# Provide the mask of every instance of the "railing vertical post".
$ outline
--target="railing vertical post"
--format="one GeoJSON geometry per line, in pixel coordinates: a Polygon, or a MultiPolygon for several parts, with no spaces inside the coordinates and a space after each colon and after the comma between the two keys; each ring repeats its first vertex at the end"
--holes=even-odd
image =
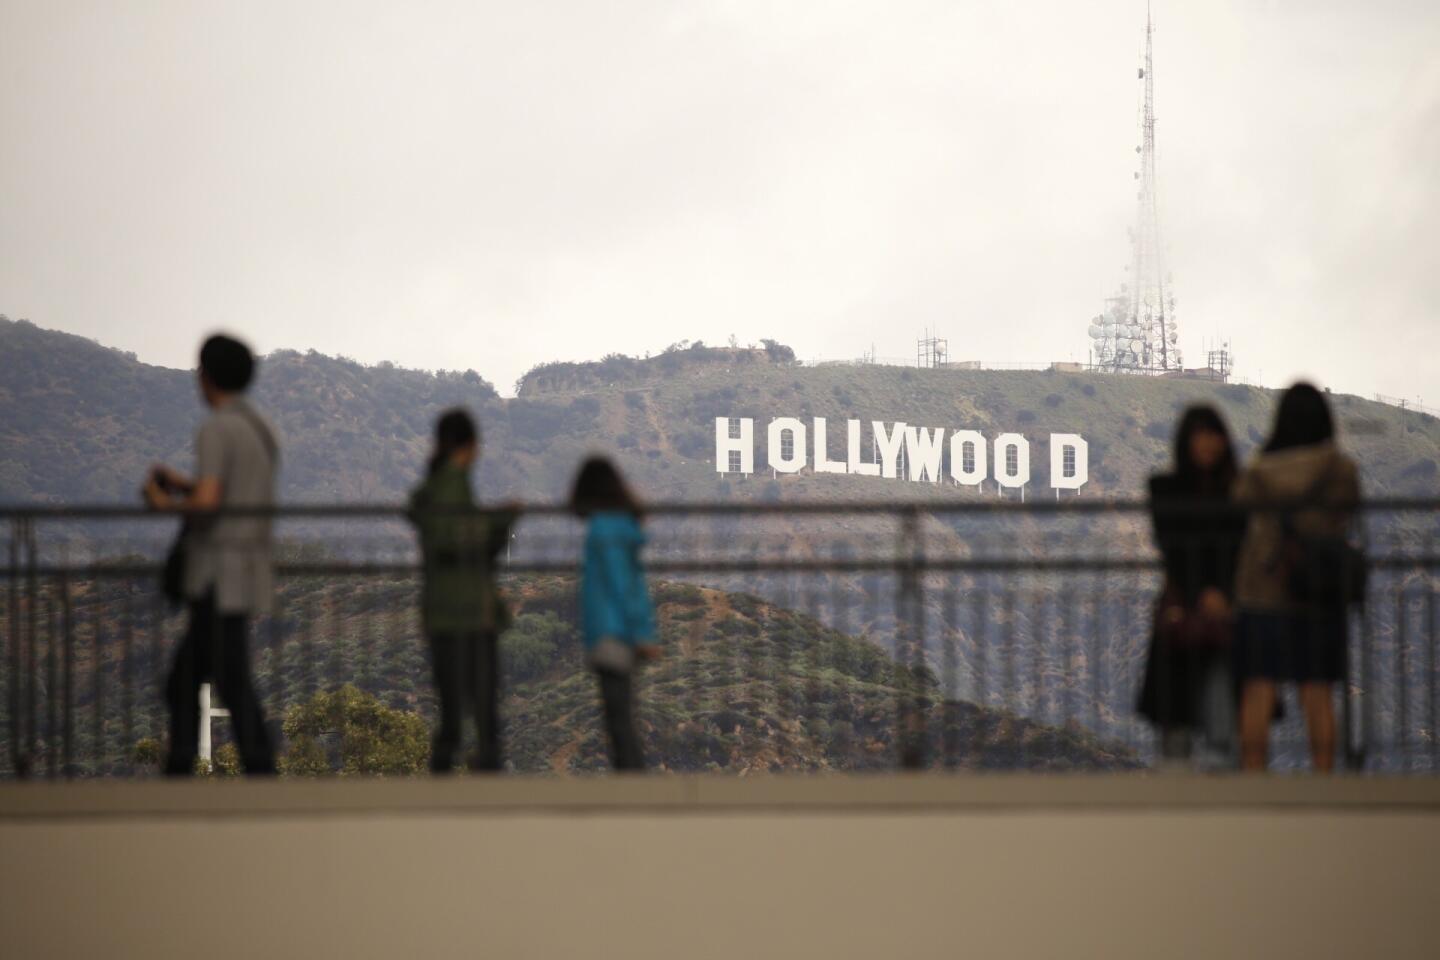
{"type": "Polygon", "coordinates": [[[306,701],[320,691],[321,687],[318,677],[318,668],[316,664],[315,639],[315,622],[317,618],[324,584],[312,578],[310,581],[312,588],[309,593],[307,608],[303,623],[301,639],[298,648],[300,664],[300,673],[303,680],[301,687],[301,700],[306,701]]]}
{"type": "Polygon", "coordinates": [[[1060,674],[1061,688],[1058,695],[1059,725],[1068,726],[1074,717],[1075,711],[1077,680],[1076,648],[1078,644],[1075,636],[1076,624],[1074,608],[1076,601],[1073,588],[1067,578],[1062,584],[1057,599],[1059,610],[1059,631],[1058,656],[1061,668],[1060,674]]]}
{"type": "Polygon", "coordinates": [[[61,633],[64,659],[63,672],[62,737],[62,763],[63,775],[68,778],[73,776],[74,738],[74,663],[75,659],[72,605],[68,572],[62,568],[59,583],[61,614],[61,633]]]}
{"type": "Polygon", "coordinates": [[[46,719],[44,745],[46,775],[50,780],[58,779],[60,771],[56,741],[60,719],[58,714],[57,689],[59,685],[59,656],[57,646],[58,620],[55,599],[52,593],[45,603],[46,647],[46,662],[45,707],[46,719]]]}
{"type": "Polygon", "coordinates": [[[977,740],[974,751],[977,757],[983,757],[984,751],[989,699],[989,654],[990,598],[994,580],[993,576],[985,574],[980,578],[983,585],[975,590],[977,597],[971,604],[974,632],[974,668],[975,702],[980,709],[977,715],[977,740]]]}
{"type": "Polygon", "coordinates": [[[947,769],[952,769],[956,766],[958,749],[958,727],[962,717],[959,708],[958,676],[959,670],[959,637],[955,573],[946,577],[943,589],[941,637],[942,646],[942,685],[939,693],[940,707],[942,765],[947,769]]]}
{"type": "MultiPolygon", "coordinates": [[[[809,646],[809,655],[806,659],[807,678],[803,691],[802,708],[804,712],[805,734],[813,737],[817,720],[822,716],[818,706],[822,693],[822,677],[826,664],[823,657],[824,644],[812,642],[809,646]]],[[[813,574],[806,577],[805,611],[814,623],[825,625],[827,620],[822,611],[822,603],[817,576],[813,574]]],[[[701,638],[697,636],[697,646],[701,638]]]]}
{"type": "Polygon", "coordinates": [[[8,565],[9,607],[9,644],[10,664],[7,697],[12,772],[18,777],[21,770],[21,714],[20,691],[21,662],[20,607],[20,545],[23,532],[24,519],[14,515],[11,519],[8,565]]]}
{"type": "MultiPolygon", "coordinates": [[[[1429,708],[1429,736],[1430,752],[1428,770],[1433,776],[1437,771],[1437,750],[1440,746],[1437,742],[1437,726],[1440,722],[1437,718],[1436,635],[1436,591],[1433,583],[1427,583],[1426,596],[1425,621],[1422,635],[1427,654],[1427,666],[1426,673],[1428,693],[1427,701],[1429,708]]],[[[1426,556],[1433,556],[1433,537],[1427,544],[1426,556]]]]}
{"type": "MultiPolygon", "coordinates": [[[[1017,665],[1018,645],[1016,626],[1017,608],[1016,591],[1011,578],[1004,587],[1001,602],[1001,613],[1003,629],[1002,640],[1004,647],[1002,664],[1003,708],[1013,716],[1021,715],[1017,665]]],[[[1025,748],[1023,735],[1017,735],[1020,749],[1014,752],[1012,762],[1018,761],[1023,767],[1025,758],[1023,752],[1025,748]]]]}
{"type": "Polygon", "coordinates": [[[1049,626],[1054,620],[1045,614],[1053,601],[1052,596],[1044,591],[1042,578],[1033,589],[1032,598],[1033,617],[1030,624],[1031,658],[1031,677],[1032,695],[1030,707],[1032,718],[1036,723],[1044,724],[1049,716],[1045,700],[1045,641],[1049,626]]]}
{"type": "MultiPolygon", "coordinates": [[[[1355,647],[1350,642],[1350,610],[1346,612],[1346,635],[1343,647],[1347,655],[1343,667],[1345,676],[1343,685],[1342,714],[1345,727],[1345,762],[1348,769],[1356,772],[1363,770],[1366,762],[1368,726],[1372,697],[1368,695],[1365,686],[1375,674],[1372,656],[1372,603],[1375,593],[1373,575],[1367,578],[1367,596],[1363,597],[1357,613],[1359,625],[1358,656],[1351,659],[1349,652],[1355,647]]],[[[1370,524],[1362,521],[1358,526],[1364,557],[1372,556],[1370,540],[1370,524]]]]}
{"type": "Polygon", "coordinates": [[[92,729],[91,734],[93,758],[92,775],[99,776],[106,773],[105,762],[106,753],[105,714],[106,703],[105,698],[105,654],[107,645],[104,641],[104,624],[99,602],[91,605],[91,633],[92,729]]]}
{"type": "Polygon", "coordinates": [[[916,753],[913,763],[917,769],[928,766],[930,749],[931,692],[927,681],[929,676],[927,616],[925,604],[924,579],[928,563],[925,546],[923,519],[917,508],[914,514],[914,533],[912,606],[914,621],[914,661],[912,670],[914,687],[916,724],[916,753]]]}
{"type": "Polygon", "coordinates": [[[25,524],[26,574],[26,643],[25,672],[26,694],[26,748],[22,757],[22,768],[17,768],[17,774],[22,777],[28,777],[32,771],[38,747],[38,667],[37,663],[39,588],[38,561],[32,520],[25,524]]]}
{"type": "Polygon", "coordinates": [[[127,583],[122,589],[124,604],[121,627],[121,743],[120,768],[127,775],[133,774],[134,745],[133,740],[133,717],[134,695],[133,684],[134,628],[135,608],[131,586],[127,583]]]}
{"type": "MultiPolygon", "coordinates": [[[[1101,667],[1105,633],[1106,607],[1098,601],[1099,583],[1095,582],[1088,592],[1089,626],[1085,656],[1088,674],[1090,702],[1090,730],[1098,739],[1104,718],[1102,703],[1101,667]]],[[[1092,574],[1092,582],[1099,578],[1092,574]]]]}
{"type": "Polygon", "coordinates": [[[911,507],[903,513],[897,550],[897,623],[900,643],[896,658],[900,676],[899,707],[897,715],[900,765],[906,769],[919,769],[925,766],[925,732],[923,676],[923,625],[924,617],[921,578],[921,568],[924,548],[919,507],[911,507]]]}
{"type": "Polygon", "coordinates": [[[1406,585],[1402,582],[1397,590],[1396,603],[1396,666],[1395,673],[1397,684],[1397,731],[1396,744],[1399,754],[1399,770],[1410,772],[1412,765],[1410,742],[1410,725],[1408,688],[1410,683],[1408,657],[1410,605],[1406,585]]]}
{"type": "MultiPolygon", "coordinates": [[[[1344,648],[1346,652],[1344,694],[1342,701],[1342,716],[1345,729],[1345,760],[1347,768],[1357,772],[1364,769],[1366,749],[1365,742],[1370,698],[1365,688],[1372,671],[1371,643],[1372,635],[1369,596],[1356,613],[1359,624],[1358,656],[1350,657],[1350,652],[1358,645],[1350,643],[1348,628],[1344,648]]],[[[1351,614],[1346,612],[1347,626],[1351,614]]]]}
{"type": "Polygon", "coordinates": [[[166,642],[167,612],[167,601],[160,590],[151,591],[148,618],[148,635],[144,698],[149,708],[144,712],[146,734],[162,744],[166,742],[164,731],[167,725],[168,710],[157,715],[155,708],[167,701],[167,665],[170,660],[166,642]]]}
{"type": "MultiPolygon", "coordinates": [[[[357,685],[364,691],[383,698],[383,692],[375,682],[372,658],[375,645],[376,628],[381,615],[378,610],[366,610],[360,626],[358,640],[359,644],[357,685]]],[[[493,573],[489,568],[488,554],[482,554],[482,569],[487,579],[493,578],[493,573]]],[[[366,541],[364,557],[366,562],[373,562],[374,558],[373,544],[366,541]]]]}

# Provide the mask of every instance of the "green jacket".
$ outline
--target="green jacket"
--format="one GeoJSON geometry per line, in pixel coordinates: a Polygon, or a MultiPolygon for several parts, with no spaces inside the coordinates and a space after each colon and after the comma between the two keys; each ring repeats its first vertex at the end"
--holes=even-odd
{"type": "Polygon", "coordinates": [[[509,624],[509,616],[496,581],[495,562],[507,543],[515,515],[502,511],[481,511],[474,502],[467,470],[444,464],[411,494],[409,517],[417,529],[422,553],[423,578],[421,601],[424,629],[429,635],[503,631],[509,624]]]}

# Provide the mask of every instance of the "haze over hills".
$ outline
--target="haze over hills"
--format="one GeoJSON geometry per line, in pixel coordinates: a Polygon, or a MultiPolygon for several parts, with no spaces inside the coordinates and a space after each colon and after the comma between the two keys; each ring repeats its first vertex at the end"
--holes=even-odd
{"type": "MultiPolygon", "coordinates": [[[[410,487],[424,463],[433,416],[444,407],[464,403],[481,417],[486,442],[478,479],[485,496],[548,500],[561,496],[581,455],[595,449],[611,451],[647,497],[658,499],[895,498],[995,496],[993,481],[980,489],[837,474],[771,476],[758,459],[756,475],[723,477],[713,469],[715,416],[755,417],[762,446],[764,424],[774,416],[817,417],[894,421],[929,427],[1024,433],[1032,443],[1032,493],[1049,492],[1045,439],[1051,432],[1079,432],[1089,443],[1090,480],[1078,496],[1128,499],[1143,492],[1146,475],[1168,463],[1172,425],[1185,404],[1206,400],[1222,409],[1243,455],[1261,442],[1273,414],[1276,392],[1232,384],[1079,373],[935,370],[880,366],[796,366],[788,349],[710,348],[695,343],[645,359],[612,357],[590,364],[545,364],[521,379],[515,399],[503,399],[477,371],[430,373],[293,351],[271,353],[261,363],[254,396],[283,434],[282,498],[292,501],[394,501],[410,487]]],[[[19,321],[0,320],[0,502],[134,502],[137,484],[150,462],[189,463],[192,432],[202,416],[191,373],[148,365],[88,340],[19,321]]],[[[1344,441],[1362,463],[1365,488],[1372,495],[1421,494],[1433,490],[1440,453],[1440,420],[1356,397],[1334,396],[1344,441]]],[[[831,430],[832,455],[844,458],[842,422],[831,430]]]]}

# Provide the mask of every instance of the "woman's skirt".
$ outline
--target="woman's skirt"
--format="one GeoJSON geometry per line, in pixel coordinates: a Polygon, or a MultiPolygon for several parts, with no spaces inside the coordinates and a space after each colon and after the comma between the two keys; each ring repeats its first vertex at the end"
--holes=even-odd
{"type": "Polygon", "coordinates": [[[1234,667],[1239,678],[1297,682],[1339,682],[1345,675],[1347,623],[1344,615],[1331,613],[1319,614],[1242,611],[1237,622],[1234,667]]]}

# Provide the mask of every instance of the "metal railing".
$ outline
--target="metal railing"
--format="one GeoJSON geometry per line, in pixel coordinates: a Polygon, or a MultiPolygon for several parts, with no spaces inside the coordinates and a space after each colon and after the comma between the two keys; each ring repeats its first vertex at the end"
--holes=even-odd
{"type": "MultiPolygon", "coordinates": [[[[671,770],[959,769],[1126,769],[1147,766],[1156,757],[1155,733],[1134,712],[1161,578],[1146,504],[1068,500],[1050,502],[671,504],[647,510],[647,563],[668,655],[637,683],[640,722],[652,764],[671,770]]],[[[6,532],[0,626],[0,776],[131,776],[153,770],[166,723],[161,694],[172,648],[184,625],[160,596],[157,573],[176,521],[124,507],[48,507],[0,511],[6,532]]],[[[271,725],[286,732],[282,751],[304,737],[337,772],[410,772],[423,751],[434,704],[416,600],[420,575],[413,535],[397,507],[285,507],[275,510],[276,610],[253,626],[252,660],[271,725]],[[316,727],[320,698],[345,689],[378,727],[357,733],[342,720],[316,727]],[[372,761],[357,761],[342,740],[370,735],[372,761]]],[[[1388,500],[1361,505],[1370,574],[1368,603],[1352,617],[1347,645],[1348,679],[1337,692],[1345,753],[1352,765],[1375,772],[1440,772],[1436,606],[1440,502],[1388,500]]],[[[498,572],[518,617],[503,639],[505,743],[511,769],[528,772],[584,771],[604,766],[598,708],[578,651],[574,580],[582,530],[562,509],[526,508],[498,572]]],[[[1299,709],[1287,693],[1274,743],[1277,767],[1303,767],[1306,750],[1299,709]]]]}

